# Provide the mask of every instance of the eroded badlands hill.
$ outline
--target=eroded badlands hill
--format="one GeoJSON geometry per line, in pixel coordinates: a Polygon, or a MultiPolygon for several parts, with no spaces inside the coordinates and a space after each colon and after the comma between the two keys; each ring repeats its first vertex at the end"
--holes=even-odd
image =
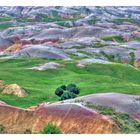
{"type": "Polygon", "coordinates": [[[73,55],[78,57],[80,59],[84,57],[88,58],[92,58],[116,62],[127,63],[131,64],[139,68],[140,60],[139,54],[140,52],[140,47],[139,39],[140,41],[139,20],[140,20],[139,13],[140,10],[139,7],[1,7],[0,12],[1,16],[0,25],[1,32],[0,33],[0,50],[2,55],[12,55],[12,57],[34,57],[60,59],[71,59],[73,55]]]}
{"type": "Polygon", "coordinates": [[[52,122],[58,126],[61,129],[62,133],[75,133],[79,134],[98,133],[119,133],[120,131],[116,124],[109,117],[102,115],[98,113],[94,110],[92,110],[79,104],[69,103],[62,103],[50,104],[45,104],[45,103],[33,108],[27,109],[15,108],[17,107],[10,106],[2,102],[0,104],[0,124],[2,124],[5,128],[5,133],[24,133],[28,130],[29,130],[33,133],[40,133],[47,123],[52,122]]]}

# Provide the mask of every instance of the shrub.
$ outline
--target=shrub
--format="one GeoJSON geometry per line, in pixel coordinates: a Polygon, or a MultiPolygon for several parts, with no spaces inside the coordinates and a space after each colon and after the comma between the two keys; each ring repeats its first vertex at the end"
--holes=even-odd
{"type": "Polygon", "coordinates": [[[55,125],[53,123],[49,122],[47,125],[47,126],[44,127],[42,133],[43,134],[61,134],[61,130],[55,125]]]}
{"type": "Polygon", "coordinates": [[[115,56],[112,54],[107,54],[103,51],[99,52],[106,58],[110,61],[114,62],[115,56]]]}
{"type": "Polygon", "coordinates": [[[72,92],[66,91],[66,93],[65,91],[63,95],[62,95],[60,100],[72,99],[76,97],[76,96],[77,95],[72,92]]]}
{"type": "Polygon", "coordinates": [[[135,57],[135,56],[134,52],[130,52],[129,54],[131,58],[130,63],[132,65],[134,65],[135,57]]]}
{"type": "Polygon", "coordinates": [[[26,129],[24,133],[25,134],[32,134],[32,131],[30,129],[26,129]]]}
{"type": "Polygon", "coordinates": [[[5,128],[1,123],[0,125],[0,134],[6,133],[5,132],[5,128]]]}
{"type": "Polygon", "coordinates": [[[139,130],[140,132],[140,122],[138,120],[138,122],[134,124],[138,131],[139,130]]]}
{"type": "Polygon", "coordinates": [[[64,92],[62,88],[58,87],[55,91],[55,94],[60,97],[63,93],[64,92]]]}

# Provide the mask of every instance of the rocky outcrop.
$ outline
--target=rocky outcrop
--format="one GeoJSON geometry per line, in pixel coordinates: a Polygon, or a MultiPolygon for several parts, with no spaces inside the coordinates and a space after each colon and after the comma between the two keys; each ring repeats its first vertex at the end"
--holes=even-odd
{"type": "Polygon", "coordinates": [[[62,67],[62,65],[58,63],[52,62],[47,62],[49,63],[41,64],[41,65],[30,68],[30,69],[42,71],[50,69],[56,69],[62,67]]]}
{"type": "Polygon", "coordinates": [[[22,48],[22,44],[16,43],[17,44],[13,44],[13,45],[8,47],[8,48],[3,51],[4,54],[8,54],[15,53],[21,50],[22,48]]]}
{"type": "Polygon", "coordinates": [[[0,104],[0,124],[2,124],[5,128],[7,133],[23,133],[27,130],[31,130],[33,134],[34,133],[40,133],[40,132],[48,122],[51,122],[58,126],[61,129],[62,133],[67,134],[77,133],[82,134],[94,134],[92,133],[99,134],[103,134],[110,133],[108,134],[115,133],[120,133],[120,131],[118,128],[110,118],[106,116],[100,114],[93,110],[87,108],[79,104],[71,103],[58,103],[54,104],[50,104],[50,105],[46,104],[42,104],[37,107],[33,110],[32,111],[27,109],[27,110],[19,108],[18,108],[4,104],[0,104]]]}
{"type": "Polygon", "coordinates": [[[103,64],[110,64],[112,63],[104,60],[98,59],[81,59],[83,60],[79,60],[77,66],[80,67],[84,67],[84,66],[96,63],[103,64]]]}
{"type": "Polygon", "coordinates": [[[20,85],[15,84],[11,84],[9,85],[5,85],[2,91],[2,94],[11,94],[19,97],[23,97],[27,96],[27,95],[26,91],[19,86],[20,85]]]}

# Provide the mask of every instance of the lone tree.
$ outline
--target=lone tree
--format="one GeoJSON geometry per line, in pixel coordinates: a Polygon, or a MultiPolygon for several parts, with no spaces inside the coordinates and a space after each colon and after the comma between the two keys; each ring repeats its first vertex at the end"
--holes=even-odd
{"type": "Polygon", "coordinates": [[[61,100],[71,99],[77,97],[77,94],[81,93],[80,92],[79,88],[74,84],[70,83],[72,84],[68,84],[66,87],[66,85],[62,85],[55,90],[55,94],[60,97],[60,101],[61,100]]]}

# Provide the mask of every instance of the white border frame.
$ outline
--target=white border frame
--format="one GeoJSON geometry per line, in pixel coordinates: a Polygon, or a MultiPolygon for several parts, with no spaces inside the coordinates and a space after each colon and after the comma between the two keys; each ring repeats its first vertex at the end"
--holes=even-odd
{"type": "Polygon", "coordinates": [[[67,135],[61,134],[59,134],[55,135],[57,134],[51,135],[53,134],[46,135],[48,134],[44,135],[46,134],[43,135],[39,134],[12,134],[14,135],[10,134],[7,134],[3,135],[4,134],[0,135],[0,139],[5,140],[17,140],[15,139],[20,140],[138,140],[140,139],[140,135],[138,134],[65,134],[67,135]]]}

